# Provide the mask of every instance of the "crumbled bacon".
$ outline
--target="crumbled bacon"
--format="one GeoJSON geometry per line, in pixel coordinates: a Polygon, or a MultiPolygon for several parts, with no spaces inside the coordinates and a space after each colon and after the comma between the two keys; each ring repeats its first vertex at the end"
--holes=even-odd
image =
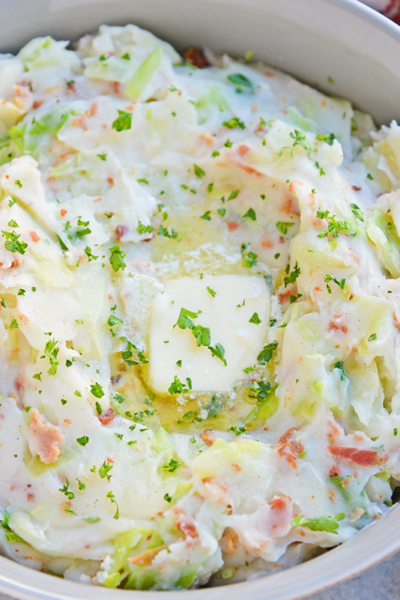
{"type": "Polygon", "coordinates": [[[297,427],[291,427],[286,433],[282,435],[275,447],[279,455],[287,460],[292,467],[296,467],[296,458],[304,449],[304,445],[300,442],[295,442],[294,437],[297,431],[297,427]]]}
{"type": "Polygon", "coordinates": [[[63,437],[58,428],[44,420],[36,409],[32,409],[32,420],[30,426],[31,446],[32,450],[36,453],[44,464],[50,464],[55,461],[60,453],[58,446],[63,440],[63,437]]]}
{"type": "Polygon", "coordinates": [[[186,61],[200,69],[207,67],[209,64],[202,50],[194,47],[191,47],[185,51],[183,55],[186,61]]]}
{"type": "Polygon", "coordinates": [[[102,425],[109,425],[113,420],[115,416],[115,415],[114,411],[112,407],[109,407],[109,408],[101,413],[98,417],[102,425]]]}
{"type": "Polygon", "coordinates": [[[371,466],[375,464],[379,453],[375,450],[363,450],[356,448],[351,447],[333,446],[328,446],[328,450],[333,456],[347,460],[350,462],[363,466],[371,466]]]}

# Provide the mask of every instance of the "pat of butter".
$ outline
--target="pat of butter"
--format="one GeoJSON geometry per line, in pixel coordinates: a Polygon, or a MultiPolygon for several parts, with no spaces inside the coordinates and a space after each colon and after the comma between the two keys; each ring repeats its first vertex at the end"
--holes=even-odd
{"type": "Polygon", "coordinates": [[[170,280],[166,283],[164,292],[156,296],[152,301],[149,352],[149,384],[156,393],[168,395],[168,390],[176,375],[183,384],[187,377],[191,379],[193,391],[228,391],[233,385],[244,377],[243,369],[254,364],[258,355],[266,341],[266,337],[269,326],[270,306],[270,296],[268,287],[262,278],[248,275],[230,275],[195,277],[184,277],[170,280]],[[215,347],[217,343],[221,344],[225,351],[226,366],[204,346],[198,347],[195,338],[190,329],[181,329],[177,326],[173,327],[177,322],[181,308],[197,313],[201,311],[197,318],[193,319],[194,324],[209,328],[211,335],[211,346],[215,347]],[[255,312],[262,323],[256,324],[248,322],[255,312]],[[215,296],[208,291],[207,287],[214,291],[215,296]],[[181,368],[175,363],[182,361],[181,368]]]}

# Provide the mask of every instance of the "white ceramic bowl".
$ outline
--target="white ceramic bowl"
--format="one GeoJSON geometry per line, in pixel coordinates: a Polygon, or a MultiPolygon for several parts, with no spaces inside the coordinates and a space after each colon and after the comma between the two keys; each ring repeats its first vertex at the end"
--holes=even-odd
{"type": "MultiPolygon", "coordinates": [[[[147,28],[182,49],[191,46],[207,46],[215,51],[241,55],[248,50],[255,50],[255,56],[329,93],[341,95],[354,101],[359,108],[372,113],[378,123],[387,123],[395,117],[400,123],[400,27],[355,0],[13,0],[0,0],[1,28],[0,51],[16,51],[32,37],[49,34],[56,38],[74,40],[84,33],[96,30],[100,24],[125,24],[131,22],[147,28]],[[328,83],[328,75],[335,83],[328,83]]],[[[232,600],[262,600],[298,600],[356,575],[400,549],[400,506],[397,506],[381,521],[365,530],[348,543],[299,566],[264,578],[224,587],[178,592],[160,592],[111,590],[79,584],[34,571],[0,556],[0,591],[22,600],[123,600],[128,597],[139,600],[180,600],[222,600],[228,593],[232,600]]]]}

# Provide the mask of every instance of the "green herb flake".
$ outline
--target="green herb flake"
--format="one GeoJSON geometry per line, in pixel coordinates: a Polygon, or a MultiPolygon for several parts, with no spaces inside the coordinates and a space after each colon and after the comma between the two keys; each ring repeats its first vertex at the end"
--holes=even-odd
{"type": "Polygon", "coordinates": [[[120,269],[124,270],[126,268],[126,264],[124,260],[126,253],[118,246],[116,245],[109,249],[110,255],[111,253],[110,259],[110,263],[115,273],[120,269]]]}
{"type": "Polygon", "coordinates": [[[205,171],[200,167],[198,165],[194,164],[193,166],[194,168],[194,172],[197,178],[201,178],[200,179],[206,175],[205,171]]]}
{"type": "Polygon", "coordinates": [[[128,112],[122,111],[118,109],[118,114],[119,116],[113,121],[112,125],[112,129],[114,129],[118,132],[131,129],[132,119],[132,113],[128,112]]]}
{"type": "Polygon", "coordinates": [[[243,218],[248,219],[254,221],[256,221],[256,214],[253,208],[249,208],[247,212],[243,215],[243,218]]]}
{"type": "Polygon", "coordinates": [[[234,117],[222,123],[223,126],[232,129],[238,128],[245,129],[245,125],[238,117],[234,117]]]}
{"type": "Polygon", "coordinates": [[[286,235],[288,231],[288,228],[294,225],[294,223],[290,222],[282,222],[278,221],[276,224],[276,226],[278,230],[281,234],[286,235]]]}
{"type": "Polygon", "coordinates": [[[87,436],[83,436],[76,439],[76,440],[79,445],[84,446],[89,442],[89,437],[87,436]]]}
{"type": "Polygon", "coordinates": [[[105,395],[105,394],[102,387],[99,383],[94,383],[96,384],[91,384],[91,392],[93,396],[100,399],[101,398],[105,395]]]}

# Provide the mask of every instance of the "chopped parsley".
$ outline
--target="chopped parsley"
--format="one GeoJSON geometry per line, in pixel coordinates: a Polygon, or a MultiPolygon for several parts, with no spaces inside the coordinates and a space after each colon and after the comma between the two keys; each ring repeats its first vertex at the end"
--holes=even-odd
{"type": "Polygon", "coordinates": [[[239,73],[235,73],[227,76],[228,81],[235,85],[243,87],[247,87],[251,89],[253,88],[253,85],[249,79],[244,75],[239,73]]]}
{"type": "Polygon", "coordinates": [[[171,458],[170,462],[167,464],[163,466],[164,470],[165,470],[171,473],[175,471],[181,467],[183,465],[179,461],[173,458],[171,458]]]}
{"type": "Polygon", "coordinates": [[[59,342],[54,339],[48,341],[45,346],[44,353],[41,357],[42,358],[48,357],[50,362],[50,367],[48,371],[48,375],[55,375],[57,371],[57,368],[59,364],[57,357],[59,352],[59,348],[55,345],[59,342]]]}
{"type": "Polygon", "coordinates": [[[238,128],[245,129],[245,125],[238,117],[234,117],[222,123],[223,126],[232,129],[238,128]]]}
{"type": "Polygon", "coordinates": [[[112,129],[114,129],[118,132],[131,129],[132,117],[132,113],[128,112],[122,111],[118,109],[118,115],[117,119],[114,120],[112,124],[112,129]]]}
{"type": "Polygon", "coordinates": [[[118,520],[119,518],[119,507],[114,495],[112,491],[109,491],[105,497],[110,499],[112,503],[116,505],[116,511],[113,517],[113,518],[118,520]]]}
{"type": "Polygon", "coordinates": [[[249,321],[250,323],[257,324],[257,325],[261,323],[262,322],[258,315],[258,313],[254,312],[249,321]]]}
{"type": "Polygon", "coordinates": [[[144,225],[139,219],[137,228],[136,230],[139,234],[150,233],[152,232],[154,228],[153,227],[151,224],[147,225],[144,225]]]}
{"type": "Polygon", "coordinates": [[[286,288],[289,284],[294,283],[301,273],[300,268],[296,260],[293,271],[290,271],[290,265],[288,264],[285,270],[286,274],[287,274],[284,278],[284,285],[286,288]]]}
{"type": "Polygon", "coordinates": [[[11,252],[19,252],[22,256],[25,252],[25,250],[28,246],[27,243],[20,240],[20,235],[14,231],[10,232],[4,231],[2,229],[2,235],[6,240],[5,244],[5,248],[11,252]]]}
{"type": "Polygon", "coordinates": [[[81,445],[82,446],[86,446],[89,441],[89,437],[87,436],[83,436],[76,439],[77,443],[81,445]]]}
{"type": "Polygon", "coordinates": [[[210,296],[215,297],[216,293],[216,292],[209,287],[207,285],[207,291],[212,295],[210,296]]]}
{"type": "Polygon", "coordinates": [[[110,259],[110,263],[115,273],[120,269],[124,270],[126,268],[126,264],[124,260],[126,253],[117,245],[116,245],[109,249],[111,254],[110,259]]]}
{"type": "Polygon", "coordinates": [[[91,384],[91,392],[93,396],[100,399],[101,398],[105,395],[105,394],[102,387],[99,383],[96,382],[95,384],[91,384]]]}
{"type": "Polygon", "coordinates": [[[227,362],[225,358],[224,359],[225,354],[225,350],[223,346],[219,343],[217,343],[215,347],[209,346],[209,350],[211,351],[211,354],[221,360],[225,366],[227,366],[227,362]]]}
{"type": "Polygon", "coordinates": [[[205,171],[200,167],[198,165],[194,164],[193,166],[194,168],[194,172],[197,178],[201,178],[200,179],[206,175],[205,171]]]}
{"type": "Polygon", "coordinates": [[[276,349],[278,345],[277,341],[272,342],[272,343],[265,345],[257,357],[257,361],[262,364],[264,363],[268,363],[272,358],[273,354],[276,349]]]}
{"type": "Polygon", "coordinates": [[[60,493],[61,492],[68,497],[69,500],[71,500],[75,498],[75,494],[71,491],[69,489],[70,482],[66,477],[65,483],[62,488],[59,489],[60,493]]]}
{"type": "Polygon", "coordinates": [[[250,219],[248,220],[256,221],[256,214],[253,208],[249,208],[247,212],[243,215],[243,218],[250,219]]]}
{"type": "Polygon", "coordinates": [[[282,222],[278,221],[276,224],[278,231],[284,235],[286,235],[288,231],[288,228],[294,225],[294,223],[292,222],[282,222]]]}
{"type": "Polygon", "coordinates": [[[191,330],[194,337],[195,337],[196,341],[198,347],[204,346],[208,347],[211,342],[211,338],[210,329],[206,327],[199,325],[195,325],[192,319],[197,319],[199,313],[192,312],[182,307],[177,322],[174,326],[175,328],[176,324],[180,329],[185,329],[187,328],[191,330]]]}
{"type": "Polygon", "coordinates": [[[318,134],[316,137],[317,140],[321,141],[325,141],[328,145],[332,146],[335,139],[335,135],[332,133],[328,134],[318,134]]]}

